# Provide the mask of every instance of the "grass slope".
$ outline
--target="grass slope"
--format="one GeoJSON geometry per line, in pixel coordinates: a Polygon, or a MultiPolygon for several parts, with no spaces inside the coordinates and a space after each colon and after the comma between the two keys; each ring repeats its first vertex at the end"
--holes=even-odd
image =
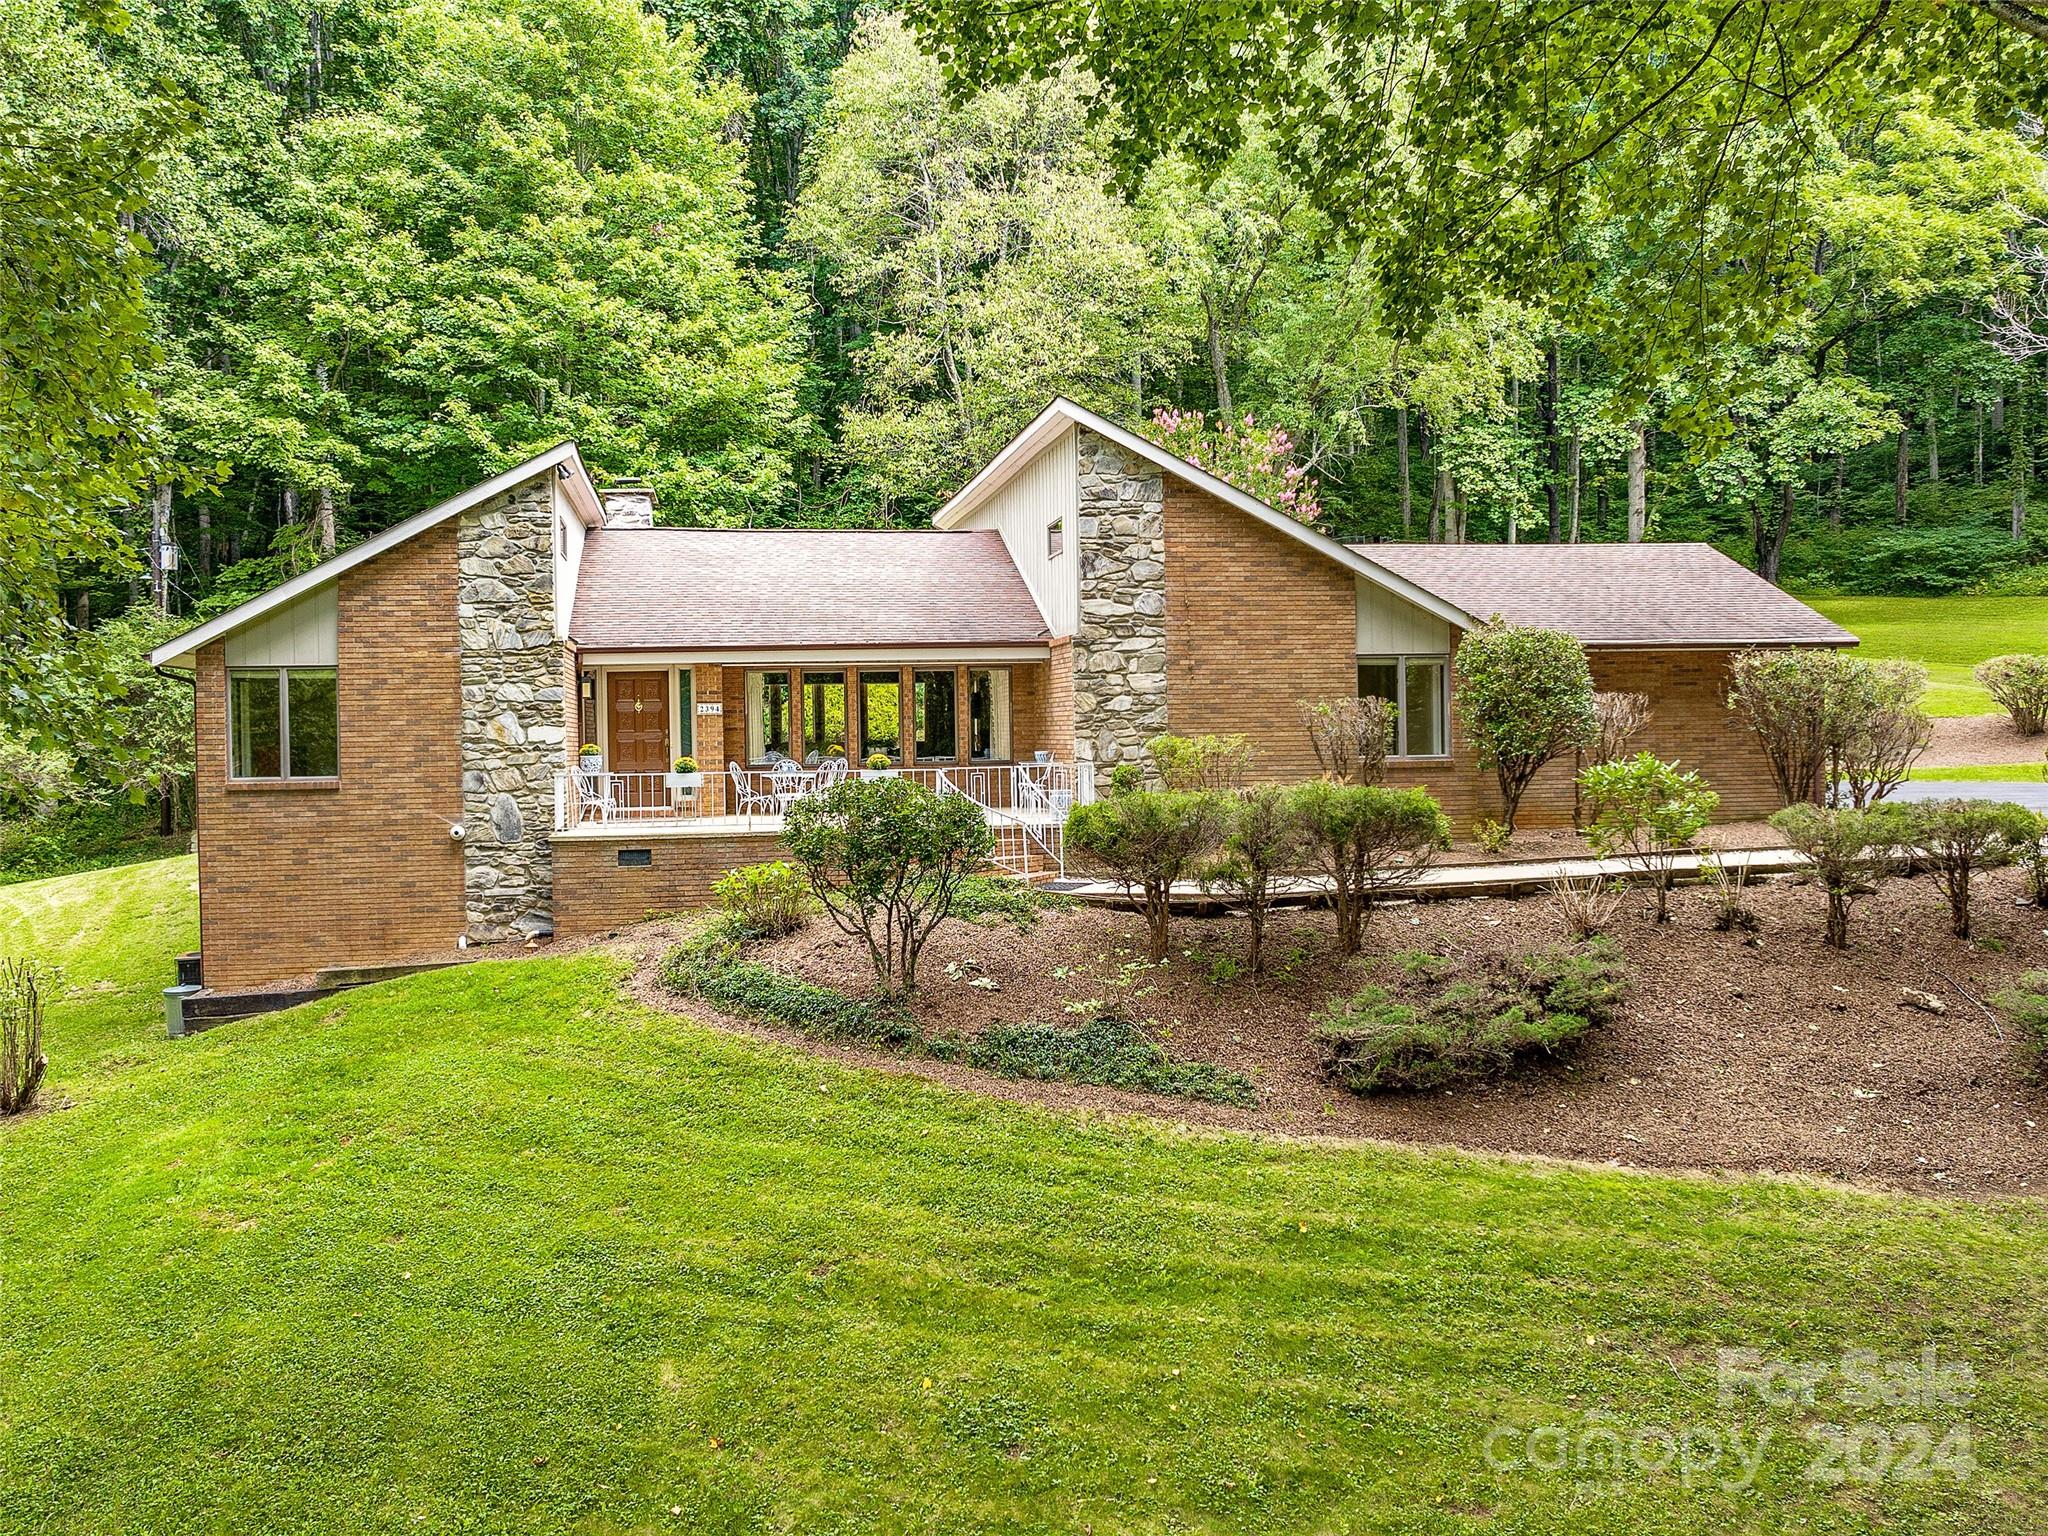
{"type": "Polygon", "coordinates": [[[1917,660],[1929,666],[1928,710],[1939,717],[1991,713],[1996,707],[1971,675],[1975,664],[1994,656],[2018,652],[2048,652],[2048,602],[2038,597],[1847,597],[1810,599],[1810,605],[1860,637],[1859,654],[1917,660]]]}
{"type": "Polygon", "coordinates": [[[606,957],[472,964],[174,1043],[146,1038],[164,957],[190,935],[185,860],[0,894],[0,940],[34,938],[115,985],[65,1002],[52,1032],[56,1082],[78,1105],[0,1127],[0,1531],[795,1531],[2014,1532],[2048,1521],[2048,1454],[2037,1430],[2048,1394],[2048,1224],[2037,1207],[1944,1206],[1754,1181],[1681,1180],[1397,1151],[1291,1145],[1034,1112],[712,1033],[623,999],[606,957]],[[1717,1406],[1717,1346],[1824,1362],[1853,1347],[1908,1358],[1929,1344],[1974,1362],[1981,1381],[1968,1409],[1717,1406]],[[1490,1470],[1483,1454],[1492,1427],[1587,1423],[1772,1435],[1753,1490],[1647,1472],[1490,1470]],[[1807,1480],[1815,1420],[1950,1424],[1973,1425],[1975,1476],[1840,1486],[1807,1480]]]}

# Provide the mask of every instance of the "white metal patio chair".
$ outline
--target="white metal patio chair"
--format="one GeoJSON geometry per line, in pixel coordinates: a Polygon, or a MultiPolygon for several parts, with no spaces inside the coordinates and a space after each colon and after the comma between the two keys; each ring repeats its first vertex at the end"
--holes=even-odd
{"type": "Polygon", "coordinates": [[[777,808],[771,795],[756,787],[755,778],[736,761],[728,760],[728,774],[733,794],[733,811],[737,814],[750,814],[756,812],[774,812],[777,808]]]}
{"type": "Polygon", "coordinates": [[[614,792],[614,778],[597,762],[579,760],[575,772],[579,820],[609,821],[619,814],[620,808],[614,792]]]}

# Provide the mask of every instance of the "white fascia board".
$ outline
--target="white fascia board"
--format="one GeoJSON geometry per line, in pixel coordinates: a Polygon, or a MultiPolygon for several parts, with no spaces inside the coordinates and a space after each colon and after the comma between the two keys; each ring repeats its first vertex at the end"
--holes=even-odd
{"type": "Polygon", "coordinates": [[[1400,576],[1243,491],[1065,397],[1058,397],[933,517],[935,527],[953,528],[997,491],[1014,472],[1035,457],[1038,450],[1068,426],[1085,427],[1315,551],[1446,622],[1468,629],[1478,626],[1479,619],[1423,587],[1400,576]]]}
{"type": "MultiPolygon", "coordinates": [[[[153,667],[188,670],[196,664],[196,651],[271,611],[337,579],[341,574],[382,554],[426,530],[558,466],[570,467],[572,480],[590,481],[574,442],[566,442],[406,520],[153,650],[148,658],[153,667]]],[[[579,516],[589,521],[583,506],[598,507],[593,487],[586,498],[571,497],[579,516]]]]}

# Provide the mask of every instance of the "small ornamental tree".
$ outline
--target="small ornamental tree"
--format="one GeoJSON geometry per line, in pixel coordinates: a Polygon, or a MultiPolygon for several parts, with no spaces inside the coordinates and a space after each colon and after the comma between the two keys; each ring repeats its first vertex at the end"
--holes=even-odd
{"type": "Polygon", "coordinates": [[[1575,638],[1557,631],[1509,624],[1497,618],[1465,634],[1456,651],[1457,694],[1460,716],[1479,753],[1481,765],[1495,769],[1501,793],[1505,825],[1512,832],[1521,798],[1537,772],[1560,754],[1595,743],[1598,730],[1595,694],[1584,648],[1575,638]]]}
{"type": "Polygon", "coordinates": [[[1168,790],[1237,790],[1243,786],[1255,754],[1247,736],[1239,733],[1227,735],[1202,735],[1189,738],[1166,733],[1153,737],[1145,744],[1163,783],[1168,790]]]}
{"type": "Polygon", "coordinates": [[[1302,700],[1297,708],[1325,778],[1338,783],[1376,784],[1384,777],[1385,763],[1393,748],[1398,710],[1395,702],[1377,697],[1342,697],[1324,700],[1302,700]]]}
{"type": "Polygon", "coordinates": [[[1823,808],[1804,801],[1787,807],[1772,815],[1769,823],[1783,834],[1794,849],[1811,859],[1813,877],[1826,894],[1827,910],[1825,944],[1838,949],[1847,949],[1850,906],[1855,897],[1872,891],[1890,869],[1910,833],[1899,806],[1881,805],[1864,810],[1852,808],[1823,808]]]}
{"type": "Polygon", "coordinates": [[[1255,974],[1262,972],[1264,933],[1275,881],[1300,867],[1306,855],[1304,831],[1295,802],[1287,790],[1271,785],[1244,790],[1228,802],[1220,855],[1204,876],[1206,886],[1226,892],[1246,909],[1249,925],[1249,964],[1255,974]]]}
{"type": "Polygon", "coordinates": [[[1982,799],[1952,799],[1900,806],[1906,825],[1906,836],[1918,861],[1929,865],[1949,900],[1954,936],[1971,937],[1971,881],[1977,872],[2009,865],[2028,857],[2039,845],[2044,829],[2043,817],[2019,805],[1982,799]]]}
{"type": "Polygon", "coordinates": [[[1071,808],[1065,826],[1065,844],[1071,854],[1101,870],[1139,898],[1148,924],[1148,957],[1156,962],[1166,958],[1169,940],[1169,902],[1173,884],[1197,878],[1221,843],[1230,808],[1228,797],[1207,792],[1129,790],[1071,808]]]}
{"type": "Polygon", "coordinates": [[[800,798],[785,819],[784,841],[814,894],[841,930],[866,942],[878,986],[889,994],[914,988],[917,960],[933,929],[950,914],[961,880],[988,858],[993,838],[978,806],[962,795],[939,795],[906,778],[849,779],[821,795],[800,798]]]}
{"type": "Polygon", "coordinates": [[[1829,744],[1829,803],[1845,801],[1859,810],[1886,798],[1906,777],[1911,766],[1931,742],[1933,725],[1921,703],[1927,684],[1927,670],[1917,663],[1900,660],[1872,661],[1844,655],[1838,661],[1827,725],[1829,744]]]}
{"type": "Polygon", "coordinates": [[[1974,668],[1975,678],[1991,695],[1995,703],[2009,714],[2016,728],[2022,735],[2033,736],[2048,728],[2048,656],[2033,654],[2014,654],[1991,658],[1974,668]]]}
{"type": "Polygon", "coordinates": [[[1585,832],[1596,854],[1620,857],[1649,876],[1656,896],[1656,921],[1668,921],[1668,891],[1679,853],[1689,846],[1710,820],[1720,798],[1695,772],[1683,771],[1645,751],[1629,759],[1596,764],[1581,771],[1578,782],[1591,816],[1585,832]]]}
{"type": "Polygon", "coordinates": [[[1331,880],[1339,950],[1347,956],[1359,952],[1372,910],[1381,902],[1409,887],[1430,866],[1436,852],[1450,845],[1450,825],[1437,802],[1423,790],[1310,782],[1290,792],[1311,865],[1331,880]]]}

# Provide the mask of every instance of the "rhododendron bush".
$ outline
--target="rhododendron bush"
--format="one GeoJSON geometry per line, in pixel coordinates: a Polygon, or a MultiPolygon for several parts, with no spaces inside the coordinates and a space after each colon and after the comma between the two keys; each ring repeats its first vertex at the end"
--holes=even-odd
{"type": "Polygon", "coordinates": [[[1213,428],[1203,412],[1162,408],[1154,411],[1148,435],[1160,446],[1303,523],[1312,523],[1322,514],[1317,480],[1294,458],[1295,442],[1284,426],[1259,426],[1249,412],[1236,421],[1220,416],[1213,428]]]}

